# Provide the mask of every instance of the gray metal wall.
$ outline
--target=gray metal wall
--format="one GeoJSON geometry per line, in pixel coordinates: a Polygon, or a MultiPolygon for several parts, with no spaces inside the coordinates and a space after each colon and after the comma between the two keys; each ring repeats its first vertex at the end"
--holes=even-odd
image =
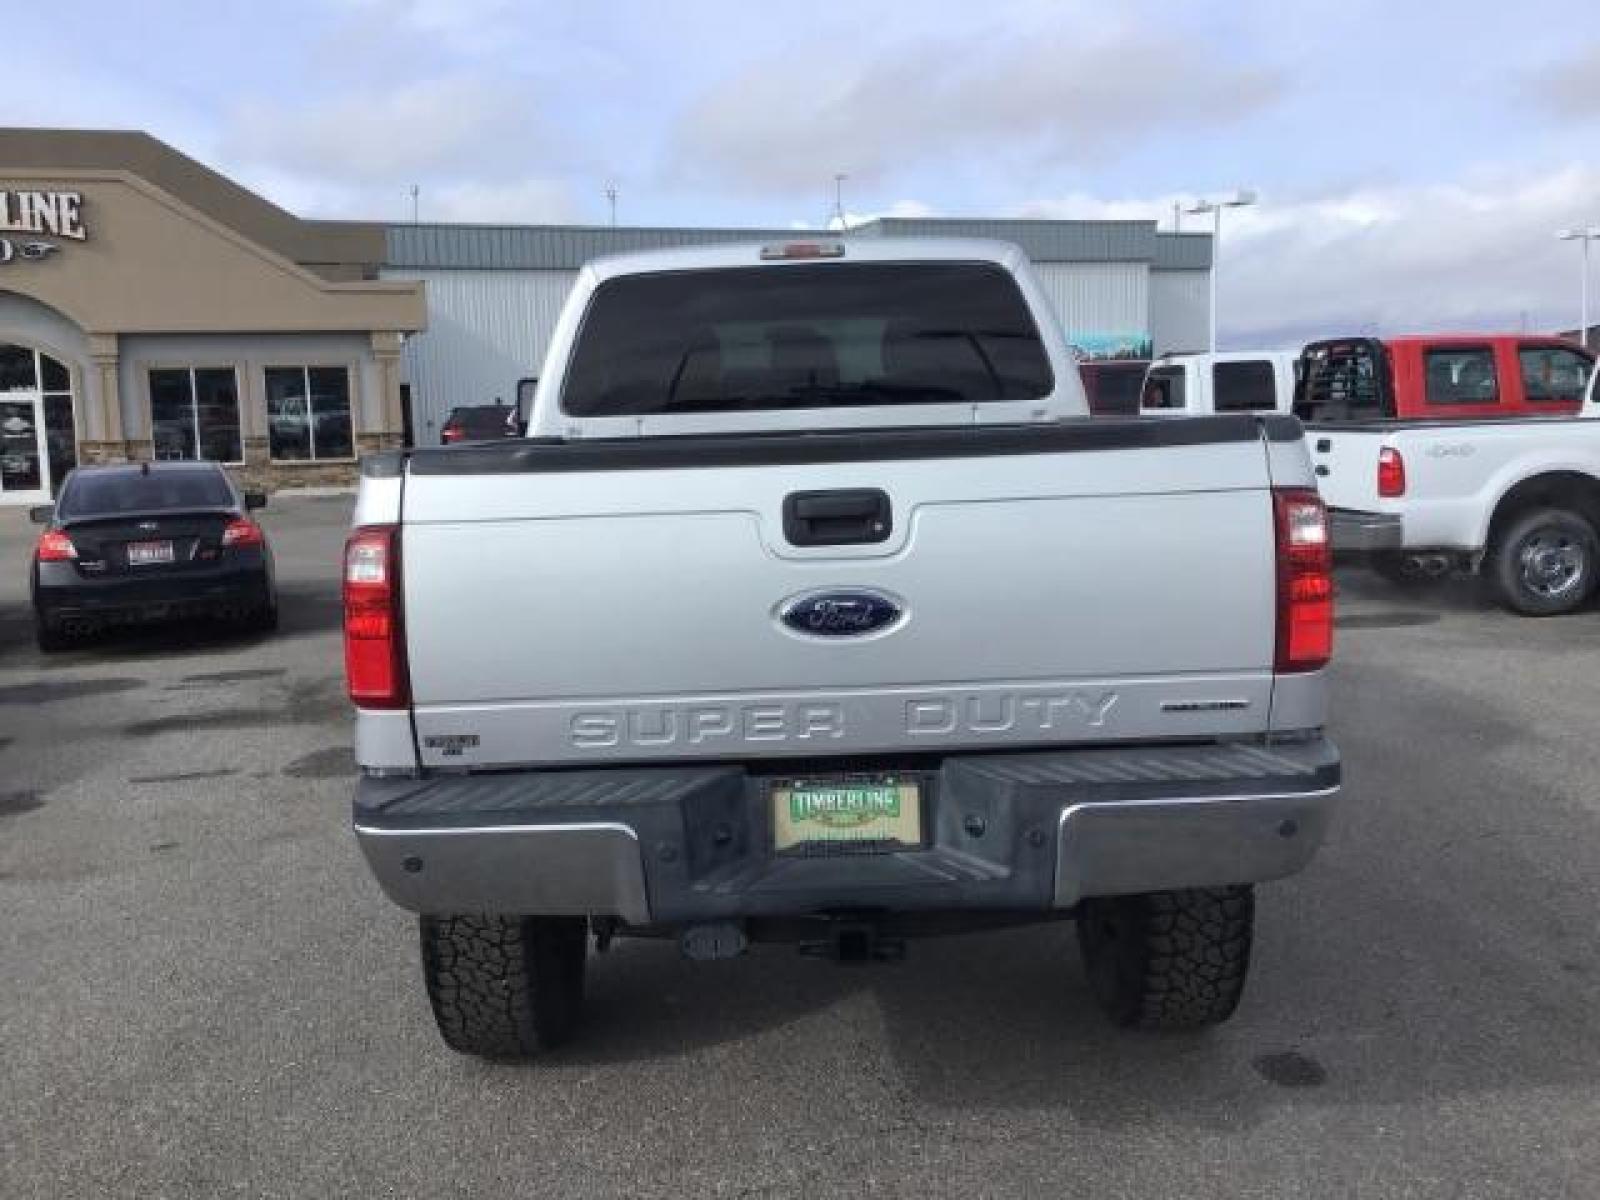
{"type": "Polygon", "coordinates": [[[1044,262],[1034,264],[1034,270],[1049,297],[1069,341],[1074,333],[1124,333],[1149,332],[1148,268],[1141,262],[1104,262],[1082,263],[1044,262]]]}
{"type": "Polygon", "coordinates": [[[429,329],[406,340],[402,376],[410,386],[414,438],[419,445],[438,444],[439,429],[452,406],[493,403],[497,398],[513,404],[517,379],[538,375],[553,328],[577,272],[569,270],[394,270],[383,271],[383,278],[424,280],[428,309],[429,329]]]}
{"type": "Polygon", "coordinates": [[[1156,354],[1187,351],[1205,351],[1209,341],[1209,272],[1205,270],[1155,270],[1149,273],[1150,328],[1156,354]]]}

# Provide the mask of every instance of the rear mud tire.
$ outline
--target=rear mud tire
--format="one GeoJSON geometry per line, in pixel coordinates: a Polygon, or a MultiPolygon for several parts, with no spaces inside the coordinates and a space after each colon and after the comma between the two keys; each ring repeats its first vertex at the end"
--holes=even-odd
{"type": "Polygon", "coordinates": [[[589,927],[585,918],[555,917],[529,918],[487,915],[421,916],[420,933],[424,979],[439,1031],[445,1043],[458,1052],[494,1060],[530,1059],[569,1040],[581,1013],[589,927]]]}
{"type": "Polygon", "coordinates": [[[1077,922],[1080,950],[1091,989],[1100,1006],[1116,1025],[1144,1030],[1193,1031],[1223,1022],[1231,1016],[1239,1003],[1250,964],[1254,909],[1253,890],[1248,884],[1085,900],[1077,922]]]}
{"type": "Polygon", "coordinates": [[[1514,520],[1495,537],[1484,570],[1503,606],[1524,616],[1554,616],[1572,612],[1583,606],[1593,594],[1600,565],[1600,537],[1591,523],[1578,513],[1553,508],[1532,510],[1514,520]]]}

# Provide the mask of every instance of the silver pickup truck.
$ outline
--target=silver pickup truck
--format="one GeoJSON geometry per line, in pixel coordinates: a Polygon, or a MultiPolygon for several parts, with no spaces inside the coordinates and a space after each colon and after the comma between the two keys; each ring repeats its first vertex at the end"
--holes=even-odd
{"type": "Polygon", "coordinates": [[[856,239],[713,247],[600,260],[581,271],[542,369],[528,438],[368,457],[344,565],[346,663],[357,719],[356,836],[379,883],[396,903],[419,914],[425,982],[446,1043],[484,1057],[523,1057],[566,1039],[578,1018],[587,956],[619,936],[674,937],[691,958],[727,957],[769,940],[844,959],[897,958],[911,936],[1075,918],[1091,990],[1117,1023],[1190,1029],[1228,1018],[1240,998],[1252,944],[1253,884],[1297,872],[1319,846],[1340,784],[1339,754],[1323,734],[1333,613],[1327,530],[1298,421],[1251,413],[1180,420],[1093,420],[1046,298],[1016,247],[981,241],[856,239]]]}

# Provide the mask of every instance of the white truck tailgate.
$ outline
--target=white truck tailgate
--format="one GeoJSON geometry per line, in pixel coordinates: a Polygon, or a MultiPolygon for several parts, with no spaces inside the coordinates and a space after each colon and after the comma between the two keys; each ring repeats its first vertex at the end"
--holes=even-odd
{"type": "Polygon", "coordinates": [[[1386,434],[1380,431],[1321,426],[1311,426],[1306,433],[1318,489],[1328,508],[1370,512],[1380,511],[1384,507],[1378,494],[1377,478],[1379,454],[1386,441],[1386,434]]]}

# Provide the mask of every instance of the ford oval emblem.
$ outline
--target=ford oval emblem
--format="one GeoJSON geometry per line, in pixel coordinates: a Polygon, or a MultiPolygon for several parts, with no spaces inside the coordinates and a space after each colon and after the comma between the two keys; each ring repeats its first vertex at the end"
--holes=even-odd
{"type": "Polygon", "coordinates": [[[865,635],[885,629],[897,623],[903,616],[903,606],[897,599],[883,592],[865,589],[838,589],[807,593],[784,602],[777,613],[785,625],[800,633],[822,637],[848,637],[865,635]]]}

